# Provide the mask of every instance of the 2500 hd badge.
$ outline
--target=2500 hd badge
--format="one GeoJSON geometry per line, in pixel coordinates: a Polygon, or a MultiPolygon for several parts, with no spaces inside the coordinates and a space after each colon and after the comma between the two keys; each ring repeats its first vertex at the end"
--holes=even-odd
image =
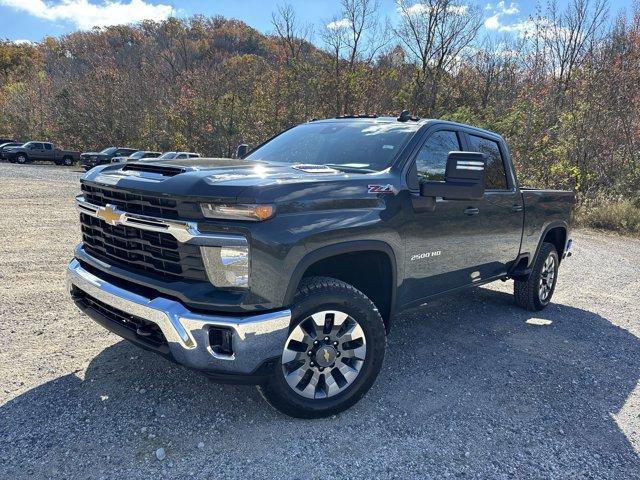
{"type": "Polygon", "coordinates": [[[433,252],[428,252],[412,255],[410,259],[412,261],[426,259],[432,257],[439,256],[441,255],[441,251],[431,251],[433,252]]]}

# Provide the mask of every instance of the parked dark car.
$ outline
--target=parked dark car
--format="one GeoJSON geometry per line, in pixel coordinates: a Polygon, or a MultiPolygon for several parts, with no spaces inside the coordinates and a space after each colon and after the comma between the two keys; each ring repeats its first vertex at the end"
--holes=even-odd
{"type": "Polygon", "coordinates": [[[21,146],[25,143],[23,142],[5,142],[0,144],[0,160],[8,160],[8,157],[5,156],[5,150],[7,150],[13,147],[17,147],[21,146]]]}
{"type": "Polygon", "coordinates": [[[168,151],[159,156],[157,160],[174,160],[181,159],[196,158],[200,158],[202,154],[192,152],[188,152],[168,151]]]}
{"type": "MultiPolygon", "coordinates": [[[[558,278],[559,267],[571,253],[569,221],[575,201],[574,192],[520,188],[506,142],[496,133],[461,124],[437,120],[418,120],[405,111],[398,117],[341,118],[308,122],[277,135],[242,158],[204,158],[134,162],[98,167],[82,177],[77,201],[83,238],[68,269],[69,290],[78,307],[103,326],[134,343],[220,380],[259,384],[263,396],[282,412],[299,417],[318,417],[336,414],[357,402],[372,385],[384,361],[387,334],[399,313],[424,305],[439,296],[499,280],[514,280],[514,303],[525,309],[538,312],[550,304],[558,278]]],[[[444,339],[410,338],[411,342],[440,342],[444,339]]],[[[394,356],[413,354],[399,347],[394,356]]],[[[451,348],[470,348],[452,343],[451,348]]]]}
{"type": "Polygon", "coordinates": [[[16,142],[16,140],[8,138],[0,138],[0,145],[6,143],[16,142]]]}
{"type": "Polygon", "coordinates": [[[116,156],[111,159],[111,163],[117,163],[132,160],[138,160],[152,158],[156,158],[160,156],[162,152],[140,150],[128,156],[116,156]]]}
{"type": "Polygon", "coordinates": [[[76,161],[80,159],[80,152],[58,149],[51,142],[30,141],[20,146],[10,147],[5,150],[4,154],[10,162],[22,164],[38,161],[49,161],[59,165],[71,166],[76,161]]]}
{"type": "Polygon", "coordinates": [[[81,154],[81,160],[83,168],[87,171],[96,166],[99,165],[111,163],[112,158],[117,157],[127,157],[140,150],[126,147],[108,147],[99,152],[86,152],[81,154]]]}

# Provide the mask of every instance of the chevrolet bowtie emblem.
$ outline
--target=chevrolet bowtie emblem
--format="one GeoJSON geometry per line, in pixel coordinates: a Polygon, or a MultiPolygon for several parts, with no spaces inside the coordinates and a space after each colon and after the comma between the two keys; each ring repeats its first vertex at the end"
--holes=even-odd
{"type": "Polygon", "coordinates": [[[328,363],[329,362],[331,357],[329,352],[328,349],[324,349],[323,354],[324,361],[328,363]]]}
{"type": "Polygon", "coordinates": [[[122,218],[123,212],[119,211],[114,207],[110,205],[105,206],[107,207],[102,207],[97,210],[96,215],[103,220],[108,224],[114,226],[120,223],[122,218]]]}

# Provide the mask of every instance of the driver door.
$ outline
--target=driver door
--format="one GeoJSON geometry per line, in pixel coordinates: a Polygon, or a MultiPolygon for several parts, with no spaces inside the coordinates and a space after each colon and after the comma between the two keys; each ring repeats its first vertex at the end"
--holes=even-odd
{"type": "MultiPolygon", "coordinates": [[[[482,241],[483,236],[478,234],[485,228],[477,215],[482,200],[447,200],[437,197],[434,211],[425,211],[409,207],[409,219],[405,222],[402,235],[406,246],[405,259],[405,281],[399,297],[400,305],[416,304],[426,297],[471,284],[479,277],[478,268],[481,263],[482,241]]],[[[463,133],[455,128],[447,126],[430,132],[413,160],[419,180],[442,181],[444,177],[448,152],[463,150],[463,133]]],[[[412,193],[415,199],[419,193],[412,193]]]]}

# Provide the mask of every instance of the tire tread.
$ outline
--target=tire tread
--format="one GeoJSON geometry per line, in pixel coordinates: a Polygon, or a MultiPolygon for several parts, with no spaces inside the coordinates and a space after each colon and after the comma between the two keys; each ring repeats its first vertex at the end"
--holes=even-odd
{"type": "Polygon", "coordinates": [[[537,258],[531,273],[526,280],[514,280],[514,298],[517,305],[529,311],[539,311],[547,306],[539,302],[537,289],[538,287],[538,279],[544,263],[550,253],[556,251],[555,246],[549,242],[544,242],[539,250],[537,258]]]}

